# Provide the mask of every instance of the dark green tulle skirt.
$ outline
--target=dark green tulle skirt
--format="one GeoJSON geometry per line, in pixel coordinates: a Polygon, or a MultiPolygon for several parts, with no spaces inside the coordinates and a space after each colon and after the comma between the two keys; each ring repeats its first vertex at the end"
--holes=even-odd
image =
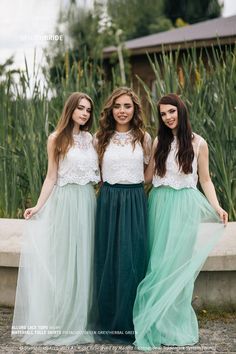
{"type": "Polygon", "coordinates": [[[137,287],[145,275],[147,263],[147,203],[145,194],[143,184],[119,184],[111,185],[105,182],[101,187],[98,198],[95,234],[95,281],[97,309],[96,331],[100,338],[118,341],[132,341],[134,334],[134,329],[132,316],[133,306],[136,294],[137,287]]]}

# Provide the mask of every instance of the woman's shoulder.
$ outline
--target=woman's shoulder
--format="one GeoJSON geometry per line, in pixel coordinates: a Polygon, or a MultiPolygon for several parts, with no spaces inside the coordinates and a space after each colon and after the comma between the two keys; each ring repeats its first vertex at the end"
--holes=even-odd
{"type": "Polygon", "coordinates": [[[153,149],[156,149],[157,147],[158,142],[158,138],[157,135],[154,139],[153,144],[153,149]]]}
{"type": "Polygon", "coordinates": [[[47,142],[47,148],[48,154],[49,154],[55,151],[56,147],[56,140],[57,134],[56,132],[52,132],[48,137],[47,142]]]}
{"type": "Polygon", "coordinates": [[[92,135],[93,139],[97,139],[97,137],[98,131],[97,131],[92,135]]]}
{"type": "Polygon", "coordinates": [[[48,139],[55,139],[58,135],[59,134],[55,131],[53,131],[53,132],[49,134],[48,139]]]}
{"type": "Polygon", "coordinates": [[[206,145],[207,145],[207,143],[205,139],[201,136],[198,134],[194,132],[192,133],[193,135],[192,143],[197,146],[206,145]]]}
{"type": "Polygon", "coordinates": [[[150,134],[146,131],[144,133],[144,143],[150,145],[152,144],[152,138],[150,134]]]}
{"type": "Polygon", "coordinates": [[[56,139],[58,135],[56,131],[55,131],[51,133],[50,133],[48,137],[48,144],[51,144],[49,145],[55,144],[56,140],[56,139]]]}
{"type": "Polygon", "coordinates": [[[197,157],[198,158],[200,154],[207,154],[208,148],[208,146],[206,140],[201,136],[199,134],[193,133],[193,139],[192,143],[193,145],[194,151],[197,157]]]}
{"type": "Polygon", "coordinates": [[[144,131],[144,139],[151,140],[152,140],[151,135],[146,131],[144,131]]]}

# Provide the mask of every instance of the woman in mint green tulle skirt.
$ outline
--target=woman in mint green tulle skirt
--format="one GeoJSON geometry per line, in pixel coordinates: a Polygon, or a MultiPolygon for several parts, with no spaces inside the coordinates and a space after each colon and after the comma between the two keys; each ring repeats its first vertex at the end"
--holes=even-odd
{"type": "Polygon", "coordinates": [[[93,342],[93,336],[88,330],[88,320],[93,296],[92,292],[94,231],[96,200],[92,183],[96,183],[100,180],[97,155],[92,143],[92,136],[87,130],[91,127],[93,114],[93,103],[90,97],[83,93],[75,92],[66,101],[61,117],[55,131],[48,137],[48,171],[36,206],[25,210],[24,215],[26,222],[20,261],[13,321],[12,328],[12,336],[18,338],[23,342],[29,344],[66,345],[93,342]]]}
{"type": "Polygon", "coordinates": [[[133,314],[136,340],[134,345],[143,350],[151,350],[162,345],[169,346],[180,346],[193,345],[198,342],[198,325],[195,313],[191,305],[194,282],[205,260],[223,232],[224,226],[227,222],[228,214],[219,206],[214,187],[209,175],[208,162],[208,147],[206,141],[198,135],[192,132],[187,109],[182,100],[176,94],[169,94],[162,97],[158,103],[158,111],[159,125],[158,134],[153,144],[152,158],[145,174],[146,182],[152,182],[153,188],[150,194],[148,204],[148,223],[149,249],[150,255],[148,269],[145,277],[138,287],[133,314]],[[197,188],[198,177],[206,198],[197,188]]]}

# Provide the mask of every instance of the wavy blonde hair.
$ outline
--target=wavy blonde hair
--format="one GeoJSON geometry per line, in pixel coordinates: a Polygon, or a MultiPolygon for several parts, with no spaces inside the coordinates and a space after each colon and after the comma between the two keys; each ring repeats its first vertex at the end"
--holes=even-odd
{"type": "Polygon", "coordinates": [[[134,147],[136,142],[140,142],[143,148],[144,140],[144,131],[143,114],[139,98],[131,88],[125,87],[119,87],[114,90],[105,102],[103,110],[100,117],[99,124],[99,129],[96,134],[97,142],[97,148],[99,160],[101,164],[106,148],[108,145],[113,134],[114,134],[116,126],[116,122],[113,116],[112,112],[116,99],[123,95],[127,95],[131,98],[134,105],[134,112],[132,120],[130,122],[130,128],[132,129],[133,141],[133,145],[134,147]]]}
{"type": "Polygon", "coordinates": [[[91,106],[91,111],[90,116],[88,120],[85,125],[81,126],[80,125],[80,129],[84,131],[88,131],[92,126],[93,118],[94,105],[92,99],[86,94],[82,92],[75,92],[70,95],[65,103],[61,116],[56,127],[55,134],[56,135],[55,142],[55,147],[54,156],[57,161],[60,157],[64,157],[69,147],[73,145],[73,133],[72,133],[74,126],[74,122],[72,118],[73,112],[77,108],[80,101],[84,98],[90,102],[91,106]]]}

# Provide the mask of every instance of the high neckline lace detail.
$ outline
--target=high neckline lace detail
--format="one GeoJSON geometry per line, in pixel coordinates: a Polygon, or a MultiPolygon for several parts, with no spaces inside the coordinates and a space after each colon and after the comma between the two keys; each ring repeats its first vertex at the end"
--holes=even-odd
{"type": "Polygon", "coordinates": [[[133,140],[132,129],[126,132],[117,132],[116,130],[111,140],[115,145],[124,146],[125,146],[132,143],[133,140]]]}
{"type": "Polygon", "coordinates": [[[80,131],[79,133],[75,134],[73,134],[74,145],[82,149],[88,149],[90,146],[90,139],[88,134],[85,133],[87,132],[80,131]]]}
{"type": "Polygon", "coordinates": [[[83,131],[78,134],[73,134],[74,144],[68,150],[64,158],[60,160],[59,164],[58,171],[57,185],[61,186],[72,183],[83,185],[91,182],[94,183],[98,183],[100,179],[100,175],[99,170],[97,154],[93,146],[92,141],[92,137],[90,133],[83,131]]]}
{"type": "Polygon", "coordinates": [[[75,133],[71,134],[73,135],[74,138],[74,136],[77,137],[81,135],[82,133],[82,131],[77,132],[79,133],[75,133]]]}
{"type": "Polygon", "coordinates": [[[144,136],[144,143],[146,148],[144,152],[144,150],[141,143],[137,142],[134,146],[133,143],[133,137],[131,133],[126,132],[126,134],[123,134],[124,139],[120,138],[121,134],[113,134],[112,138],[109,143],[104,154],[102,164],[102,170],[103,180],[111,184],[120,183],[140,183],[144,181],[144,164],[148,164],[150,157],[152,142],[151,136],[146,132],[144,136]]]}

